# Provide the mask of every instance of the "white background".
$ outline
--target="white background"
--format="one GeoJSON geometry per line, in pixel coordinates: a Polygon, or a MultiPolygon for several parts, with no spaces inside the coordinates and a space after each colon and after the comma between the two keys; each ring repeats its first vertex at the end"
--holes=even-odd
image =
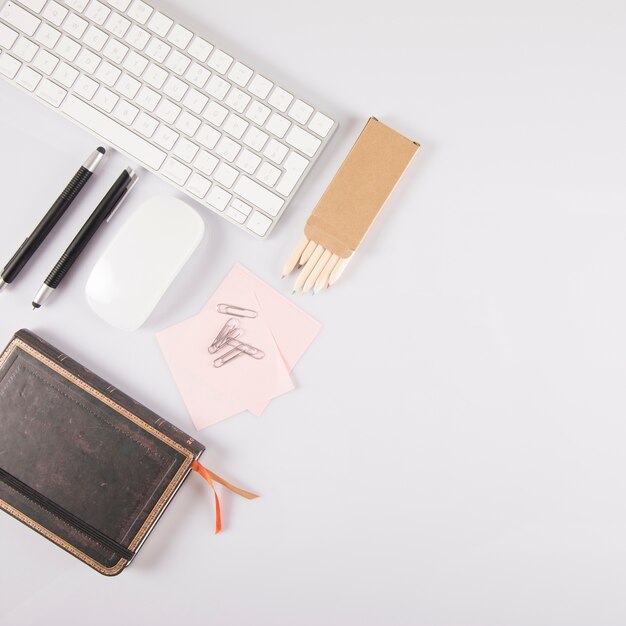
{"type": "MultiPolygon", "coordinates": [[[[147,172],[112,224],[102,230],[49,307],[32,313],[29,302],[66,244],[128,160],[115,154],[14,286],[0,295],[0,342],[22,326],[32,329],[184,429],[195,432],[155,342],[154,332],[197,313],[234,262],[242,262],[286,295],[291,285],[280,281],[280,270],[308,215],[369,115],[375,115],[422,144],[422,149],[341,282],[329,292],[297,301],[325,325],[322,333],[294,372],[298,390],[274,401],[262,418],[241,414],[199,434],[207,465],[263,496],[251,503],[224,493],[225,532],[212,536],[212,501],[204,482],[192,475],[130,569],[115,579],[103,578],[5,515],[0,516],[0,624],[208,624],[223,626],[411,626],[620,625],[626,623],[625,397],[623,380],[626,363],[626,188],[624,184],[626,11],[622,1],[529,0],[523,3],[389,0],[383,3],[318,0],[309,5],[279,0],[198,3],[165,1],[160,6],[338,117],[342,127],[269,241],[259,242],[206,212],[208,236],[142,331],[128,336],[104,325],[89,310],[81,294],[89,271],[115,232],[143,200],[171,189],[147,172]]],[[[3,82],[0,86],[1,262],[6,261],[96,142],[84,132],[3,82]]]]}

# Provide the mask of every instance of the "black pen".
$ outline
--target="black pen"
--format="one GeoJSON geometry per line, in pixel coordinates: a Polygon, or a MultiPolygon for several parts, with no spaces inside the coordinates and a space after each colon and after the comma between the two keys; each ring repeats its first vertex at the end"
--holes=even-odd
{"type": "Polygon", "coordinates": [[[12,283],[40,246],[53,229],[86,184],[105,154],[105,149],[99,146],[89,157],[70,181],[60,195],[29,237],[23,243],[5,267],[0,274],[0,291],[8,284],[12,283]]]}
{"type": "Polygon", "coordinates": [[[32,304],[34,309],[40,308],[47,298],[54,292],[102,224],[110,219],[119,207],[121,202],[136,182],[137,176],[129,166],[119,177],[98,205],[92,214],[63,254],[53,269],[37,294],[32,304]]]}

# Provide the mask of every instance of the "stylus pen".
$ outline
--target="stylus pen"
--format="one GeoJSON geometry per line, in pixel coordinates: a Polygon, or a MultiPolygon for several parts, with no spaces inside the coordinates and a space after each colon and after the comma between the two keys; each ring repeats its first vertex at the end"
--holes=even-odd
{"type": "Polygon", "coordinates": [[[0,274],[0,291],[8,284],[12,283],[41,245],[70,206],[91,177],[106,152],[103,147],[98,147],[89,157],[76,173],[32,233],[23,243],[5,267],[0,274]]]}
{"type": "Polygon", "coordinates": [[[120,204],[137,180],[137,175],[129,166],[122,173],[101,201],[57,263],[45,281],[32,303],[34,309],[39,308],[55,290],[62,281],[102,224],[111,218],[115,211],[119,208],[120,204]]]}

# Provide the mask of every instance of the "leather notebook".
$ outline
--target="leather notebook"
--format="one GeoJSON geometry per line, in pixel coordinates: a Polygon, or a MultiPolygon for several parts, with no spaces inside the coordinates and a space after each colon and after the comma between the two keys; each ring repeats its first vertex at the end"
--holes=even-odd
{"type": "Polygon", "coordinates": [[[209,472],[196,462],[205,446],[135,401],[29,331],[22,330],[15,335],[0,357],[0,507],[16,518],[104,575],[117,575],[131,562],[191,470],[209,472]]]}

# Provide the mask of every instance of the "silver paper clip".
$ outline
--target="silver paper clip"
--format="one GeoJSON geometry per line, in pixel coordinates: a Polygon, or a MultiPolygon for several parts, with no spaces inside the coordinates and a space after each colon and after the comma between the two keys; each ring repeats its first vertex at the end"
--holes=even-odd
{"type": "Polygon", "coordinates": [[[255,347],[240,341],[234,338],[227,338],[225,342],[228,345],[258,360],[263,359],[265,355],[263,351],[255,347]]]}
{"type": "MultiPolygon", "coordinates": [[[[218,334],[213,342],[208,349],[210,353],[214,353],[221,349],[228,338],[234,332],[237,327],[239,323],[236,319],[230,318],[224,325],[218,334]]],[[[238,332],[236,336],[240,335],[238,332]]]]}
{"type": "Polygon", "coordinates": [[[234,305],[224,304],[217,304],[217,311],[222,314],[231,315],[244,318],[257,318],[257,312],[253,310],[240,307],[234,305]]]}
{"type": "Polygon", "coordinates": [[[245,354],[243,351],[238,348],[234,348],[228,352],[215,360],[213,361],[214,367],[218,368],[245,354]]]}

